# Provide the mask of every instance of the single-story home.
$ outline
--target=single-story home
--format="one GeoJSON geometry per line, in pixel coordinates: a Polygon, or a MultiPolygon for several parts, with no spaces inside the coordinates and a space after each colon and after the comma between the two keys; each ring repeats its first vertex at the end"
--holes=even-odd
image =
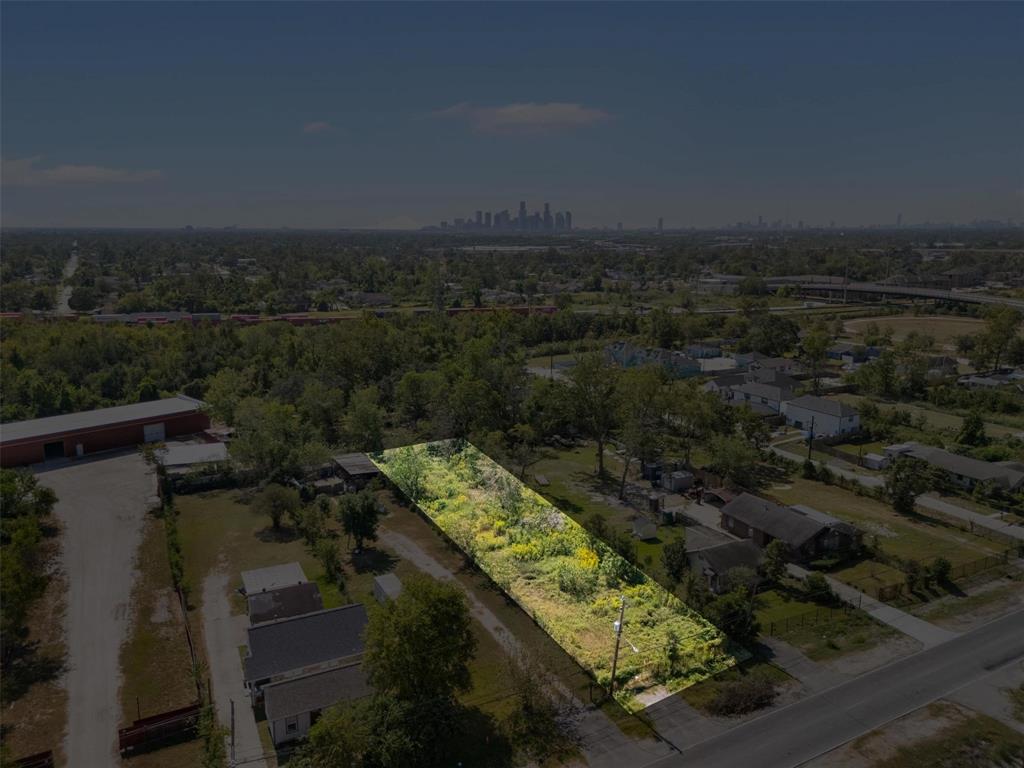
{"type": "Polygon", "coordinates": [[[263,688],[265,714],[273,743],[277,746],[304,737],[319,718],[324,709],[344,701],[350,701],[368,696],[372,690],[367,680],[361,663],[356,663],[290,679],[268,685],[263,688]]]}
{"type": "Polygon", "coordinates": [[[860,429],[859,415],[855,408],[841,401],[809,395],[804,395],[783,403],[781,410],[788,424],[802,430],[811,431],[813,422],[814,436],[831,436],[855,433],[860,429]]]}
{"type": "Polygon", "coordinates": [[[254,706],[262,699],[264,688],[270,684],[356,663],[361,660],[364,649],[363,636],[368,620],[365,605],[352,604],[342,607],[323,610],[248,627],[247,653],[243,661],[243,676],[254,706]]]}
{"type": "Polygon", "coordinates": [[[878,470],[882,470],[888,467],[890,461],[888,457],[884,455],[871,452],[863,455],[862,458],[863,466],[869,469],[878,470]]]}
{"type": "Polygon", "coordinates": [[[632,531],[634,536],[641,540],[651,540],[657,538],[657,524],[649,519],[641,516],[634,519],[632,525],[632,531]]]}
{"type": "Polygon", "coordinates": [[[290,562],[241,572],[242,592],[246,595],[252,595],[257,593],[279,589],[283,587],[306,583],[308,581],[302,567],[296,562],[290,562]]]}
{"type": "Polygon", "coordinates": [[[701,496],[702,502],[720,508],[727,504],[735,498],[736,494],[729,490],[724,488],[705,488],[701,496]]]}
{"type": "Polygon", "coordinates": [[[716,545],[705,549],[689,552],[687,556],[691,570],[704,576],[711,591],[716,594],[722,593],[727,588],[727,575],[733,569],[743,567],[748,568],[756,572],[763,559],[763,553],[755,543],[748,539],[716,545]]]}
{"type": "Polygon", "coordinates": [[[660,348],[643,348],[623,341],[612,343],[605,348],[606,359],[624,368],[631,368],[649,365],[660,365],[672,376],[676,378],[683,378],[701,374],[701,367],[699,361],[682,352],[660,348]]]}
{"type": "Polygon", "coordinates": [[[803,372],[803,367],[801,363],[795,359],[779,357],[761,357],[758,359],[754,359],[750,362],[748,367],[752,369],[763,370],[770,370],[780,373],[790,375],[799,374],[803,372]]]}
{"type": "Polygon", "coordinates": [[[247,595],[248,614],[252,625],[312,613],[323,609],[322,598],[318,585],[314,582],[304,582],[274,589],[252,593],[247,595]]]}
{"type": "Polygon", "coordinates": [[[1024,490],[1024,472],[1013,462],[989,462],[949,452],[943,449],[914,442],[909,442],[885,447],[886,455],[892,459],[902,456],[918,459],[944,472],[954,482],[964,488],[971,489],[981,482],[990,482],[1001,489],[1013,492],[1024,490]]]}
{"type": "Polygon", "coordinates": [[[748,493],[744,493],[721,508],[721,528],[741,538],[750,539],[762,549],[774,540],[782,540],[788,547],[792,558],[796,560],[806,560],[832,553],[852,549],[860,545],[861,533],[854,526],[810,507],[801,506],[786,507],[748,493]]]}

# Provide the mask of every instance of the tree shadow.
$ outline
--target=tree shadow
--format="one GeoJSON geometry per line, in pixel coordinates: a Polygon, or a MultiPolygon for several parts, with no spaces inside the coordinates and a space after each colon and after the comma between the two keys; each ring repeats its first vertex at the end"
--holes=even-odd
{"type": "Polygon", "coordinates": [[[364,547],[360,553],[353,552],[350,557],[350,561],[356,573],[370,573],[377,575],[392,571],[399,559],[388,552],[372,547],[364,547]]]}
{"type": "Polygon", "coordinates": [[[457,756],[457,764],[467,768],[511,768],[515,765],[514,748],[494,717],[477,708],[462,707],[458,716],[459,725],[452,743],[452,757],[457,756]]]}
{"type": "Polygon", "coordinates": [[[293,527],[287,527],[283,526],[276,529],[271,526],[267,526],[255,533],[256,538],[265,543],[290,543],[300,538],[299,532],[293,527]]]}
{"type": "Polygon", "coordinates": [[[4,672],[0,689],[0,696],[4,706],[22,698],[34,684],[50,682],[59,678],[66,671],[66,658],[59,654],[42,652],[38,641],[25,642],[18,640],[8,640],[9,646],[5,650],[4,672]]]}

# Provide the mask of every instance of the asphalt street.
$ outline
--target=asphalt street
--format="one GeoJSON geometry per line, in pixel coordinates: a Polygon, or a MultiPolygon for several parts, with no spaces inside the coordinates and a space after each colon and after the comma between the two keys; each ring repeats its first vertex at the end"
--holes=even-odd
{"type": "Polygon", "coordinates": [[[753,764],[761,768],[793,768],[902,716],[1010,665],[1024,656],[1024,611],[1018,611],[936,646],[902,659],[786,707],[771,712],[669,757],[648,763],[649,768],[731,768],[753,764]]]}

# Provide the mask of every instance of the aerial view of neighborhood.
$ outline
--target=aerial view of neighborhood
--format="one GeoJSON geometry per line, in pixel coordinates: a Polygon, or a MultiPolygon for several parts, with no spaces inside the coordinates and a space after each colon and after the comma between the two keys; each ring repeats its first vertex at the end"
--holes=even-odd
{"type": "Polygon", "coordinates": [[[0,251],[0,768],[1021,768],[1024,751],[1024,101],[1024,6],[1012,4],[695,4],[3,3],[3,188],[0,251]]]}

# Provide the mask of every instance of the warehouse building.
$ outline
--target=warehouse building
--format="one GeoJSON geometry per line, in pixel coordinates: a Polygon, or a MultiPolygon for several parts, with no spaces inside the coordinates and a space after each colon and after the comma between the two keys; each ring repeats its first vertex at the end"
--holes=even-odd
{"type": "Polygon", "coordinates": [[[182,395],[171,398],[4,424],[0,426],[0,465],[7,467],[33,464],[56,459],[81,457],[97,452],[163,441],[168,438],[194,434],[210,427],[209,417],[202,411],[204,402],[182,395]]]}

